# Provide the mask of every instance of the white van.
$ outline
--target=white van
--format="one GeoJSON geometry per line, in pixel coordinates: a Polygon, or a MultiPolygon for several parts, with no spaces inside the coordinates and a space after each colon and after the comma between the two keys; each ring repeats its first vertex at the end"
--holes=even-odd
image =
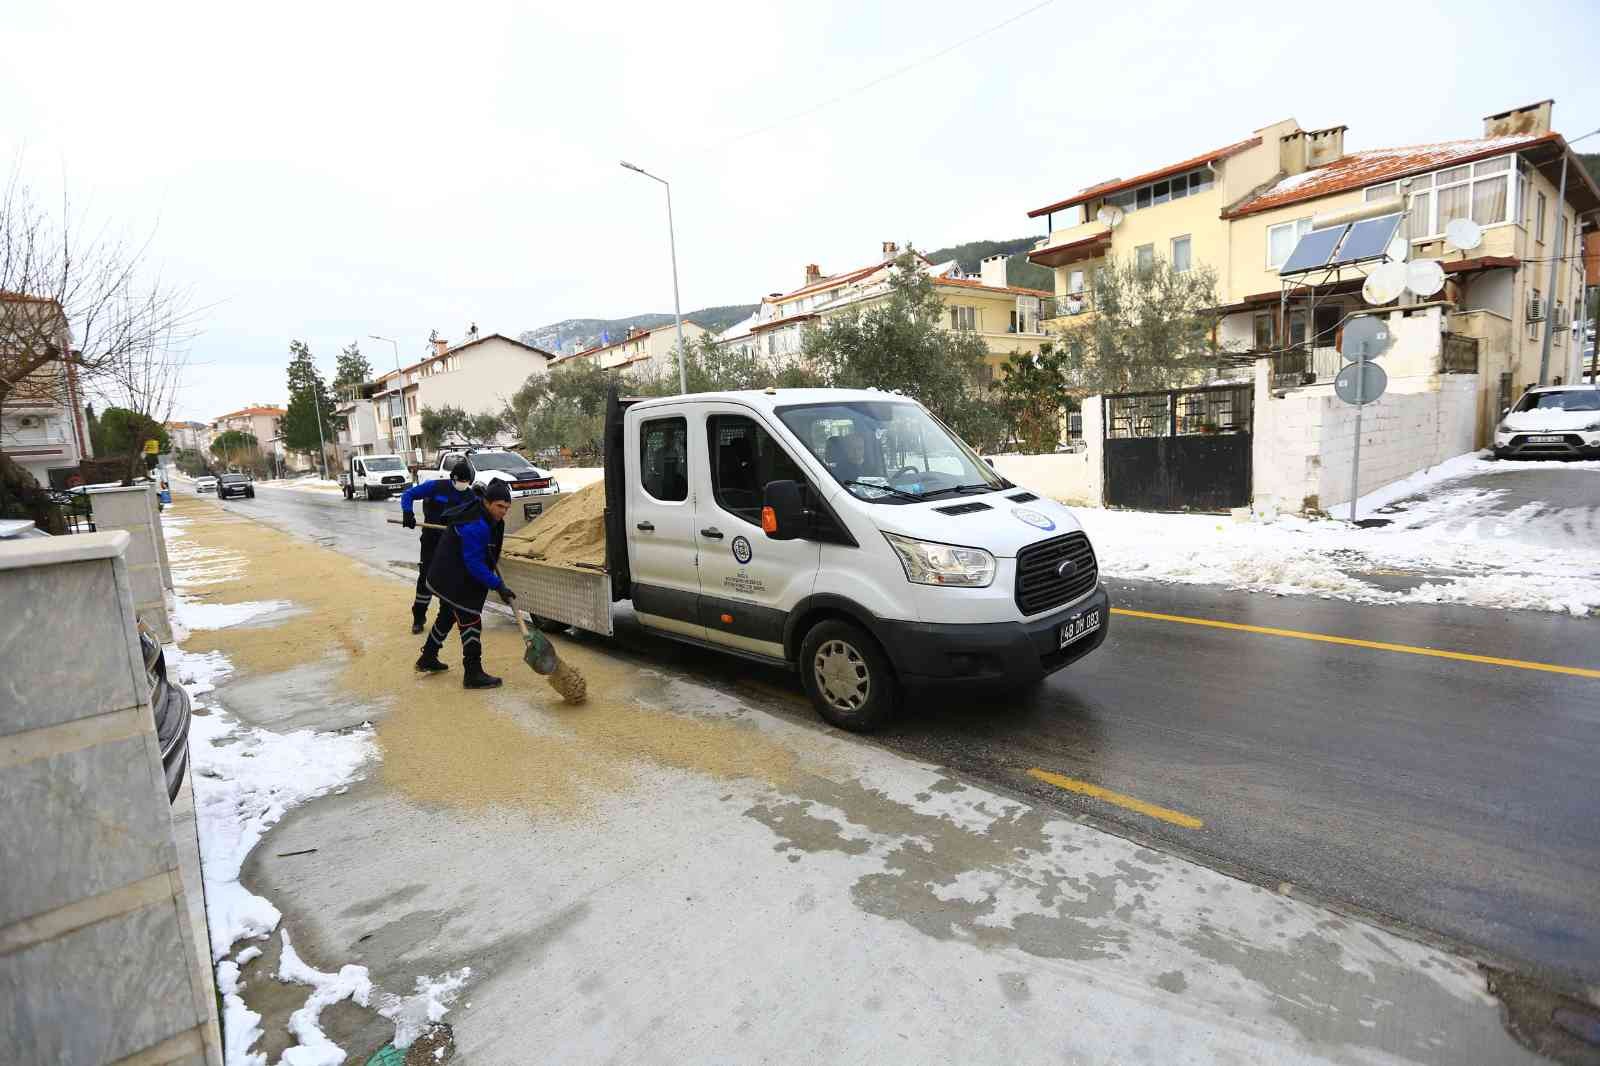
{"type": "Polygon", "coordinates": [[[800,670],[802,682],[822,716],[845,729],[871,729],[891,715],[907,686],[974,682],[1007,687],[1033,683],[1098,648],[1108,631],[1109,606],[1089,540],[1067,508],[1005,480],[916,401],[868,390],[765,390],[609,402],[606,427],[607,575],[503,557],[502,572],[527,610],[558,622],[611,633],[609,601],[629,599],[640,624],[665,636],[800,670]]]}

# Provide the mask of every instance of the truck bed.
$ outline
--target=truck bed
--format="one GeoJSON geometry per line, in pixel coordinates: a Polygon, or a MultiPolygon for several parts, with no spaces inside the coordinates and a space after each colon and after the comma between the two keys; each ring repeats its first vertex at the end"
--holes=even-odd
{"type": "Polygon", "coordinates": [[[611,606],[611,577],[605,569],[527,559],[502,553],[498,567],[500,574],[517,596],[517,606],[536,615],[607,636],[613,633],[611,606]]]}

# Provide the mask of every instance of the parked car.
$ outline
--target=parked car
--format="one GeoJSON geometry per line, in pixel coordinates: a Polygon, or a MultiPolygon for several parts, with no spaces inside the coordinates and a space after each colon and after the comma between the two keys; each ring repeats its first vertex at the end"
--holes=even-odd
{"type": "Polygon", "coordinates": [[[51,536],[46,532],[39,529],[32,521],[25,519],[0,519],[0,541],[38,538],[51,536]]]}
{"type": "Polygon", "coordinates": [[[1564,385],[1529,389],[1506,413],[1494,433],[1493,452],[1496,458],[1600,458],[1600,389],[1592,385],[1564,385]]]}
{"type": "Polygon", "coordinates": [[[184,777],[189,757],[188,736],[191,712],[190,698],[181,685],[169,681],[161,643],[139,622],[138,632],[147,678],[151,687],[151,700],[169,802],[176,798],[184,777]]]}
{"type": "Polygon", "coordinates": [[[196,493],[212,492],[216,491],[218,486],[218,479],[210,475],[203,475],[196,478],[194,484],[196,493]]]}
{"type": "Polygon", "coordinates": [[[254,498],[255,494],[252,481],[248,475],[237,473],[230,473],[222,475],[216,490],[220,498],[254,498]]]}

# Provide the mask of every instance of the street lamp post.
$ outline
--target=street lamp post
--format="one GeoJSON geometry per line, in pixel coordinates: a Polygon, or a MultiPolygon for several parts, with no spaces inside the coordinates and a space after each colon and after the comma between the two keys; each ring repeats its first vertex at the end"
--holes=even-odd
{"type": "Polygon", "coordinates": [[[665,186],[669,231],[669,247],[672,269],[674,296],[674,316],[676,331],[677,356],[680,384],[680,394],[687,393],[684,344],[679,296],[679,287],[675,251],[675,232],[672,215],[670,183],[634,164],[620,160],[620,166],[657,181],[665,186]]]}
{"type": "MultiPolygon", "coordinates": [[[[397,342],[393,339],[376,335],[369,335],[370,339],[384,341],[393,345],[397,372],[400,401],[400,412],[402,427],[402,437],[405,443],[405,451],[409,452],[411,449],[407,418],[404,402],[404,387],[405,383],[399,355],[397,342]]],[[[391,440],[393,438],[391,418],[391,440]]]]}

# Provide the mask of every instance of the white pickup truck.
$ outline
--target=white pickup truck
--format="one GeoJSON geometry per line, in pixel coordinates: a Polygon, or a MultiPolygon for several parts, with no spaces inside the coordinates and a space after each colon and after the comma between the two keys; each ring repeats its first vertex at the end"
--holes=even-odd
{"type": "Polygon", "coordinates": [[[1067,508],[1007,481],[912,399],[875,391],[815,389],[702,394],[630,401],[611,395],[605,422],[605,567],[501,556],[500,572],[518,595],[518,606],[549,622],[611,635],[613,601],[631,600],[639,624],[662,636],[797,670],[820,715],[841,728],[865,731],[885,722],[909,686],[971,683],[1005,688],[1034,683],[1098,648],[1107,634],[1111,611],[1089,540],[1067,508]]]}
{"type": "Polygon", "coordinates": [[[347,467],[340,473],[339,479],[345,499],[384,500],[391,494],[398,495],[411,485],[411,478],[406,464],[401,456],[393,454],[350,456],[347,467]]]}
{"type": "Polygon", "coordinates": [[[560,496],[562,490],[556,479],[547,472],[538,468],[516,452],[490,448],[465,448],[440,450],[431,466],[418,470],[418,483],[436,479],[449,480],[452,467],[462,460],[467,461],[474,471],[473,484],[486,487],[493,480],[506,482],[514,503],[512,507],[521,509],[521,520],[526,521],[538,515],[550,500],[544,498],[560,496]]]}

